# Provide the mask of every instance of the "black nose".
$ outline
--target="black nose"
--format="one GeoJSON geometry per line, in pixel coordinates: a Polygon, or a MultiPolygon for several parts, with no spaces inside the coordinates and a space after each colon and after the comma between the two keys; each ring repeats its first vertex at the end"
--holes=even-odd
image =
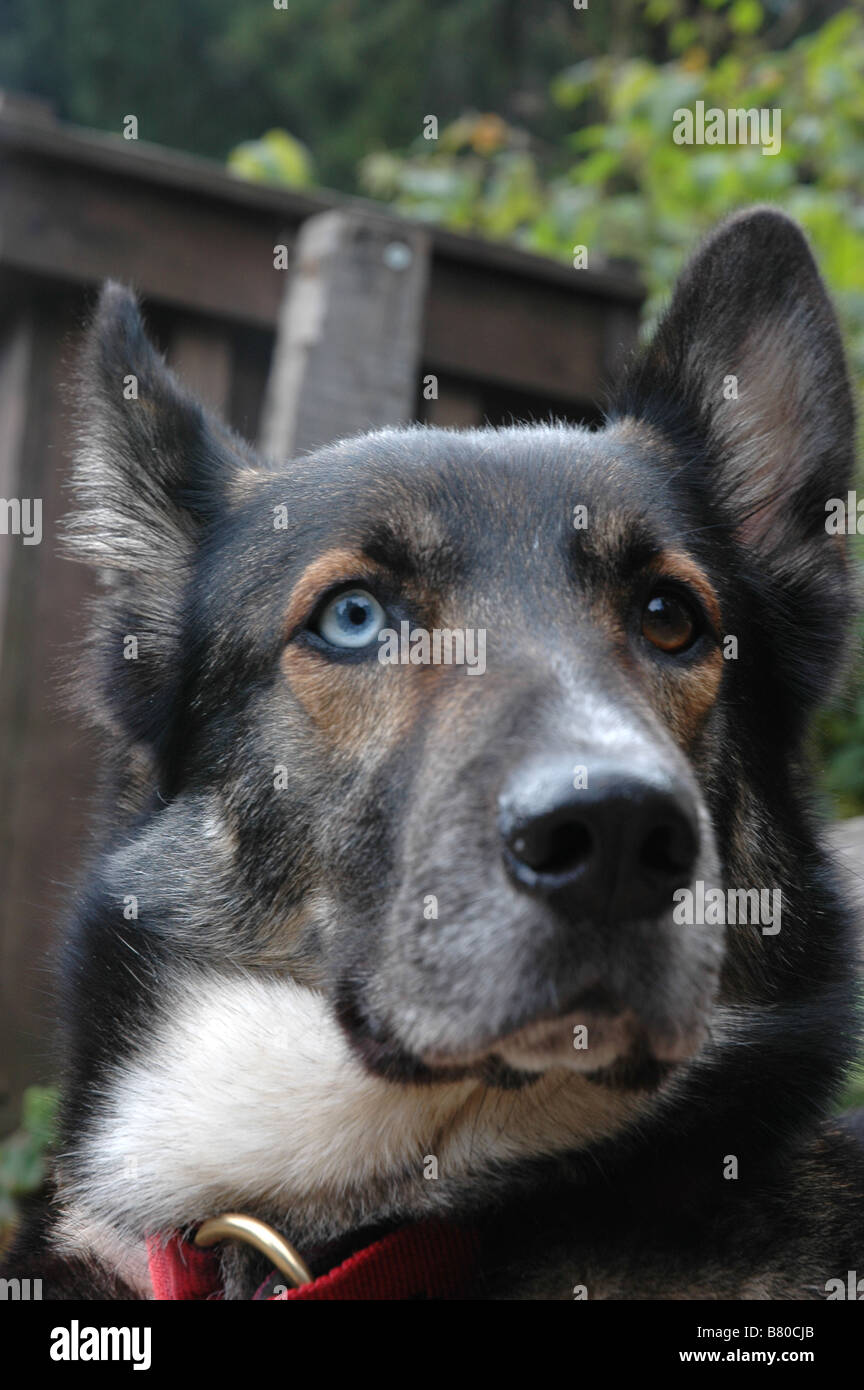
{"type": "Polygon", "coordinates": [[[626,918],[649,916],[671,907],[673,890],[688,885],[700,845],[694,797],[680,784],[608,761],[592,765],[587,761],[587,786],[574,786],[573,764],[545,763],[521,769],[501,795],[499,820],[507,869],[521,888],[548,899],[567,912],[626,918]]]}

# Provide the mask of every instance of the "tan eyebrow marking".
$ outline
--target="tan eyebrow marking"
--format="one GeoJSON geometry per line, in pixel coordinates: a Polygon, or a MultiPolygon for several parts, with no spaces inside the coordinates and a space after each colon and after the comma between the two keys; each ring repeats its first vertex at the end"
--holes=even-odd
{"type": "MultiPolygon", "coordinates": [[[[689,751],[701,732],[709,713],[715,702],[723,676],[724,660],[720,649],[715,645],[699,665],[684,672],[659,669],[659,684],[656,689],[655,708],[671,729],[679,745],[689,751]]],[[[653,561],[651,569],[658,579],[673,578],[690,587],[700,598],[719,637],[723,635],[722,618],[719,601],[712,585],[698,564],[687,553],[665,548],[653,561]]]]}
{"type": "Polygon", "coordinates": [[[355,577],[372,580],[381,575],[381,568],[360,552],[346,548],[335,548],[320,555],[306,567],[291,592],[285,614],[285,633],[290,636],[306,617],[321,593],[343,580],[348,581],[355,577]]]}
{"type": "Polygon", "coordinates": [[[718,633],[722,633],[722,616],[719,601],[711,583],[698,565],[685,553],[665,548],[653,562],[652,569],[656,571],[658,579],[665,577],[677,579],[694,589],[701,599],[718,633]]]}

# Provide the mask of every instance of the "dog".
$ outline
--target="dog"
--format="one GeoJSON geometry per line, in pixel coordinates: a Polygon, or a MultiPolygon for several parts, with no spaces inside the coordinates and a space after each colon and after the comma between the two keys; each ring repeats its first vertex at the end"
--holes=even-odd
{"type": "Polygon", "coordinates": [[[856,1045],[856,926],[813,807],[807,737],[812,715],[844,669],[856,587],[844,539],[825,528],[827,500],[845,496],[853,476],[854,408],[836,319],[801,230],[780,211],[757,207],[720,225],[686,267],[652,342],[636,355],[598,430],[554,423],[458,431],[412,426],[346,439],[284,464],[266,463],[187,395],[149,342],[130,291],[105,287],[83,355],[81,441],[66,546],[103,576],[80,686],[107,755],[98,842],[62,953],[63,1109],[50,1198],[25,1224],[8,1271],[40,1273],[46,1298],[196,1297],[171,1275],[205,1268],[210,1291],[233,1300],[300,1295],[366,1257],[415,1270],[367,1296],[504,1300],[825,1298],[864,1261],[864,1155],[852,1128],[830,1117],[856,1045]],[[254,1239],[195,1245],[206,1224],[228,1212],[271,1231],[302,1259],[311,1283],[288,1290],[254,1239]],[[385,662],[384,633],[409,639],[385,662]],[[484,670],[466,659],[483,633],[484,670]]]}

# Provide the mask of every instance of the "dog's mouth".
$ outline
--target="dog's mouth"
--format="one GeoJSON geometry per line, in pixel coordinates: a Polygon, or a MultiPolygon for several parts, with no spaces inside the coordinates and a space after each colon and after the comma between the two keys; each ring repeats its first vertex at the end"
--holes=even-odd
{"type": "Polygon", "coordinates": [[[615,998],[599,984],[567,1001],[558,1012],[524,1017],[500,1029],[480,1032],[471,1039],[417,1047],[398,1037],[401,1030],[368,1012],[362,1001],[350,988],[342,988],[336,1011],[347,1038],[368,1069],[392,1081],[424,1084],[476,1077],[495,1087],[522,1087],[548,1072],[573,1073],[604,1087],[625,1090],[656,1090],[671,1074],[695,1057],[709,1036],[710,1002],[707,998],[681,1016],[668,1017],[665,1011],[641,1011],[628,1000],[615,998]]]}
{"type": "Polygon", "coordinates": [[[596,1081],[621,1087],[656,1086],[671,1071],[694,1056],[704,1042],[707,1030],[704,1024],[693,1024],[687,1027],[649,1026],[631,1009],[610,1012],[580,1008],[557,1017],[536,1020],[477,1048],[457,1052],[429,1051],[421,1059],[429,1069],[475,1068],[493,1058],[518,1073],[540,1073],[555,1069],[578,1072],[596,1081]]]}

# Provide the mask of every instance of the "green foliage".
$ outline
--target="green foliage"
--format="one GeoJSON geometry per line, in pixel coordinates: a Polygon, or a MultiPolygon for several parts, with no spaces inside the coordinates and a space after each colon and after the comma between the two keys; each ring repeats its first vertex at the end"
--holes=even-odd
{"type": "Polygon", "coordinates": [[[239,176],[253,180],[291,187],[305,187],[313,183],[313,167],[310,153],[297,139],[281,129],[274,129],[265,133],[259,140],[246,142],[236,147],[229,156],[228,167],[239,176]]]}
{"type": "Polygon", "coordinates": [[[0,1250],[6,1242],[16,1220],[18,1200],[38,1192],[46,1177],[46,1153],[55,1138],[58,1100],[55,1088],[31,1086],[23,1094],[21,1127],[0,1143],[0,1250]]]}
{"type": "Polygon", "coordinates": [[[848,1074],[845,1087],[839,1099],[838,1112],[860,1108],[864,1108],[864,1058],[859,1058],[848,1074]]]}
{"type": "MultiPolygon", "coordinates": [[[[570,262],[575,244],[589,247],[589,267],[622,258],[637,266],[649,290],[643,328],[650,334],[669,288],[698,237],[734,209],[764,201],[784,208],[806,228],[839,311],[859,396],[864,376],[864,35],[859,7],[846,9],[781,52],[766,50],[753,39],[765,16],[757,0],[714,0],[700,10],[727,24],[725,44],[713,62],[698,23],[687,31],[689,48],[664,63],[610,53],[581,61],[554,78],[550,100],[572,119],[566,157],[550,164],[525,132],[488,115],[465,116],[442,131],[438,142],[416,141],[407,154],[379,153],[364,160],[361,180],[370,194],[387,200],[403,213],[436,221],[455,230],[514,241],[531,250],[570,262]],[[707,109],[780,108],[783,136],[779,153],[767,155],[756,145],[684,145],[673,142],[674,113],[701,100],[707,109]]],[[[864,674],[859,663],[838,699],[819,723],[815,748],[826,790],[839,814],[864,814],[864,674]]],[[[674,0],[655,0],[650,10],[672,24],[670,47],[682,37],[674,0]]]]}
{"type": "MultiPolygon", "coordinates": [[[[864,815],[864,662],[859,658],[851,670],[841,694],[822,715],[817,726],[815,748],[817,762],[823,769],[823,785],[836,814],[843,816],[864,815]]],[[[858,621],[857,650],[859,654],[864,650],[864,616],[858,621]]]]}
{"type": "Polygon", "coordinates": [[[358,159],[375,148],[405,146],[419,130],[426,112],[439,112],[444,120],[472,102],[511,114],[534,109],[544,138],[558,140],[564,124],[542,101],[549,75],[593,45],[601,47],[611,19],[596,5],[576,23],[563,0],[437,0],[433,8],[423,0],[290,0],[278,10],[271,0],[243,4],[233,0],[149,0],[146,5],[117,4],[115,0],[75,0],[74,4],[36,5],[32,0],[0,0],[0,84],[49,98],[63,119],[119,133],[125,113],[139,116],[140,138],[223,159],[236,144],[275,127],[290,130],[311,150],[323,183],[353,192],[358,159]]]}
{"type": "MultiPolygon", "coordinates": [[[[864,32],[859,11],[850,8],[782,52],[767,52],[748,42],[731,45],[713,64],[701,45],[659,66],[641,57],[600,56],[584,60],[560,74],[551,83],[551,101],[570,115],[569,157],[549,163],[525,132],[500,122],[497,139],[484,144],[471,136],[497,119],[486,115],[464,118],[444,129],[437,143],[418,139],[407,155],[376,154],[363,161],[361,178],[367,191],[394,204],[400,210],[456,229],[516,241],[531,250],[570,261],[574,243],[586,244],[601,259],[627,258],[639,266],[649,288],[648,327],[694,240],[732,209],[765,200],[785,208],[806,227],[844,319],[851,354],[859,375],[864,378],[864,212],[861,198],[864,163],[864,32]],[[675,111],[702,100],[708,108],[781,108],[783,145],[777,155],[764,155],[758,147],[677,145],[672,138],[675,111]]],[[[755,0],[738,0],[729,8],[729,23],[737,35],[749,35],[761,9],[755,0]]]]}

